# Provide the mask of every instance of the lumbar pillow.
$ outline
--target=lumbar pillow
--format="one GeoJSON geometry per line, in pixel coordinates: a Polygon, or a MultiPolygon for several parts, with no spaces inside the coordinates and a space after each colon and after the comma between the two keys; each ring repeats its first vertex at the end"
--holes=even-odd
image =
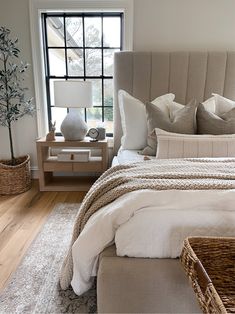
{"type": "MultiPolygon", "coordinates": [[[[119,90],[118,94],[118,98],[120,111],[121,121],[123,132],[123,136],[121,140],[122,148],[125,149],[143,149],[147,144],[147,123],[145,105],[139,100],[132,96],[124,90],[119,90]]],[[[155,99],[153,102],[155,105],[159,105],[165,101],[173,101],[175,94],[166,94],[155,99]]]]}
{"type": "Polygon", "coordinates": [[[224,157],[235,157],[235,134],[231,135],[197,135],[179,134],[167,132],[163,130],[159,129],[155,129],[158,144],[157,149],[156,157],[160,159],[177,158],[200,158],[207,157],[205,158],[224,157]]]}
{"type": "Polygon", "coordinates": [[[217,94],[213,94],[214,96],[210,98],[206,101],[201,104],[199,104],[197,112],[197,118],[198,134],[212,134],[216,135],[223,134],[235,134],[235,102],[217,94]]]}
{"type": "MultiPolygon", "coordinates": [[[[197,105],[196,100],[191,100],[189,104],[185,105],[185,106],[181,104],[179,108],[172,111],[171,115],[166,115],[159,107],[154,105],[151,103],[147,103],[146,106],[147,121],[148,133],[147,145],[142,152],[142,154],[156,156],[156,151],[157,145],[155,137],[152,133],[156,127],[167,131],[176,133],[193,134],[195,133],[195,117],[196,109],[197,105]]],[[[168,102],[169,109],[171,107],[170,102],[168,102]]]]}

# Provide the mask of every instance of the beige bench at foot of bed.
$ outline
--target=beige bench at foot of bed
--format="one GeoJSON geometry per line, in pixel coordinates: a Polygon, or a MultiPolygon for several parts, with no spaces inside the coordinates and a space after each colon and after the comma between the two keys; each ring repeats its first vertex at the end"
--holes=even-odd
{"type": "Polygon", "coordinates": [[[183,269],[178,259],[149,259],[139,258],[117,257],[115,250],[115,246],[111,246],[103,251],[100,256],[97,278],[97,293],[98,313],[201,313],[192,289],[186,277],[183,269]]]}

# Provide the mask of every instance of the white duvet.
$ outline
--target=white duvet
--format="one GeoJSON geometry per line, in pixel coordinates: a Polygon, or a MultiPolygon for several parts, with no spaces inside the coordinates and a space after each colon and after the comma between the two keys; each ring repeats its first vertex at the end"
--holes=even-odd
{"type": "Polygon", "coordinates": [[[115,240],[118,255],[122,256],[126,255],[131,257],[174,258],[179,256],[184,238],[190,235],[223,236],[235,236],[235,190],[181,190],[166,190],[162,191],[144,190],[129,193],[119,198],[110,204],[102,208],[91,217],[80,235],[74,244],[72,250],[74,267],[73,272],[73,278],[71,283],[75,293],[80,295],[89,289],[92,284],[92,276],[96,276],[98,256],[106,246],[108,246],[115,240]]]}

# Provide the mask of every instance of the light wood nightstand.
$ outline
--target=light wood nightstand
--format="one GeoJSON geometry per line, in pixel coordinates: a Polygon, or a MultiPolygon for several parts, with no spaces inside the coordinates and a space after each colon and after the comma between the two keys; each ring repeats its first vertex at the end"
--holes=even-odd
{"type": "Polygon", "coordinates": [[[97,178],[101,174],[108,168],[108,146],[107,139],[95,142],[90,142],[88,138],[82,141],[65,141],[63,137],[56,137],[56,141],[46,141],[45,137],[36,141],[37,149],[37,153],[39,172],[39,183],[41,191],[88,191],[92,184],[97,178]],[[68,161],[64,162],[58,161],[58,157],[50,152],[54,149],[62,149],[65,148],[97,149],[101,150],[99,156],[91,156],[88,162],[82,162],[68,161]],[[58,172],[69,173],[69,176],[62,175],[58,175],[58,172]],[[77,176],[83,173],[87,176],[77,176]],[[86,175],[90,173],[90,177],[86,175]]]}

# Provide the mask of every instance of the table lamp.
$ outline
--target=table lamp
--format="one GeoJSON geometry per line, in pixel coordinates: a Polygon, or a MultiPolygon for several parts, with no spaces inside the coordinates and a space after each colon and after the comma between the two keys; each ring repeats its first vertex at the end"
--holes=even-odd
{"type": "MultiPolygon", "coordinates": [[[[56,107],[71,108],[92,108],[92,83],[85,81],[70,81],[54,81],[54,98],[56,107]]],[[[66,140],[71,141],[76,140],[80,141],[83,140],[87,133],[88,127],[81,114],[78,110],[70,109],[68,113],[61,125],[61,132],[66,140]]]]}

